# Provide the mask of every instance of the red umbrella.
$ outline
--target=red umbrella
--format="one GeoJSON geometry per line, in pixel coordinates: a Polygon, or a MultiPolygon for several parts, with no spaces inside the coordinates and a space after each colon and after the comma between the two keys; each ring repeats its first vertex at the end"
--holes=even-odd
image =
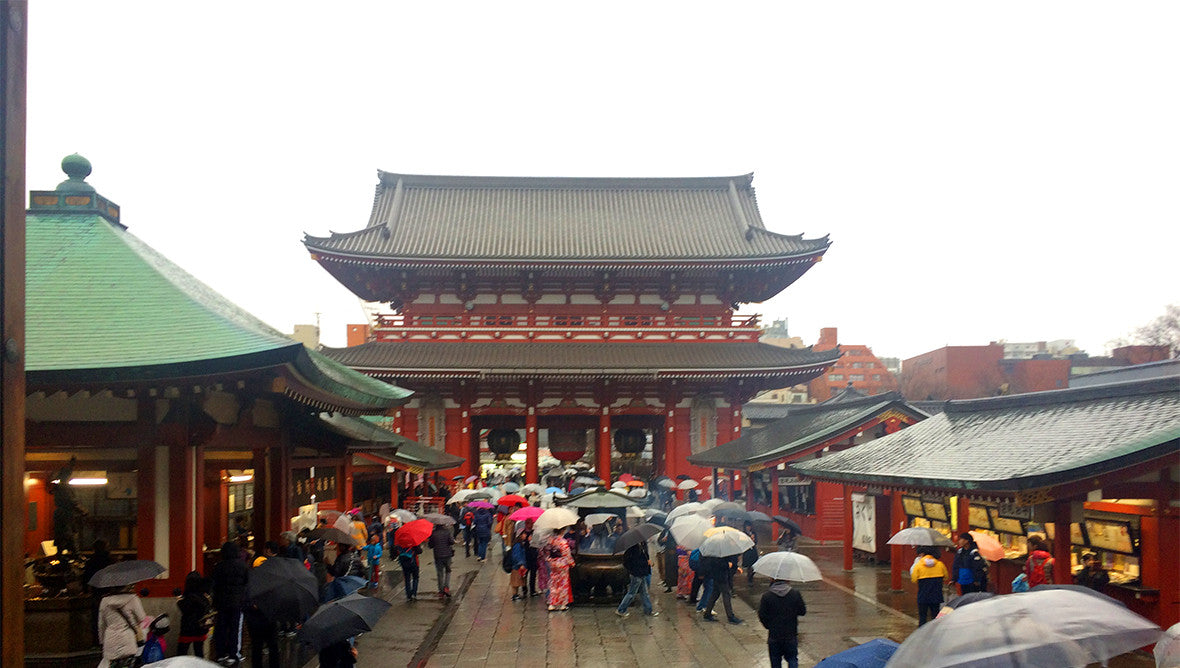
{"type": "Polygon", "coordinates": [[[497,501],[498,505],[511,506],[518,504],[525,506],[529,505],[528,499],[515,494],[508,494],[500,497],[497,501]]]}
{"type": "Polygon", "coordinates": [[[394,542],[396,546],[408,549],[418,546],[427,540],[433,531],[434,524],[429,520],[423,519],[419,519],[407,523],[397,530],[394,537],[394,542]]]}
{"type": "Polygon", "coordinates": [[[635,479],[630,473],[624,473],[618,476],[617,480],[625,483],[629,482],[635,479]]]}

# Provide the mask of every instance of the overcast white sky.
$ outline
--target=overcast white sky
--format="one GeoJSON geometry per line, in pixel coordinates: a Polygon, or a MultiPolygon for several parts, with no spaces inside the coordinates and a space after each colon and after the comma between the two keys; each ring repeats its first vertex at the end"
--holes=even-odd
{"type": "Polygon", "coordinates": [[[841,342],[869,344],[879,356],[909,357],[944,345],[1073,338],[1091,354],[1180,301],[1176,267],[1180,245],[1180,2],[554,3],[247,2],[199,3],[34,0],[29,17],[28,188],[52,189],[62,178],[59,161],[77,151],[95,164],[90,183],[120,205],[130,230],[215,289],[283,331],[321,316],[325,344],[343,345],[345,324],[364,320],[357,300],[307,256],[301,236],[364,227],[378,170],[435,174],[597,176],[715,176],[754,172],[760,207],[770,230],[833,238],[826,259],[774,300],[745,309],[789,321],[790,332],[813,344],[821,327],[838,326],[841,342]]]}

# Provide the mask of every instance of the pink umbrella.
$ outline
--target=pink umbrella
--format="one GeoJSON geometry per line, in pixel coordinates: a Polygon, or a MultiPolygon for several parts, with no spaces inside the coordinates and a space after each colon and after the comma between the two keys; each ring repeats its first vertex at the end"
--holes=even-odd
{"type": "Polygon", "coordinates": [[[486,501],[480,500],[476,500],[467,505],[473,508],[478,508],[493,509],[496,507],[494,505],[486,501]]]}
{"type": "Polygon", "coordinates": [[[544,511],[544,509],[538,507],[528,506],[516,511],[509,515],[509,519],[515,521],[523,521],[531,519],[535,519],[541,515],[544,511]]]}
{"type": "Polygon", "coordinates": [[[972,537],[980,554],[988,561],[998,561],[1005,558],[1005,550],[1001,544],[993,537],[987,534],[977,531],[968,531],[972,537]]]}
{"type": "Polygon", "coordinates": [[[467,477],[465,480],[466,483],[470,483],[474,482],[479,479],[479,477],[474,475],[467,477]]]}

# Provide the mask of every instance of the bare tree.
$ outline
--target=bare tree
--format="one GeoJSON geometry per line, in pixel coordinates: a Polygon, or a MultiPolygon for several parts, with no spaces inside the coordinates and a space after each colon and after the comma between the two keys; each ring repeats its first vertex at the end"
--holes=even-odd
{"type": "Polygon", "coordinates": [[[1180,305],[1170,304],[1165,307],[1165,313],[1147,324],[1136,329],[1130,335],[1112,341],[1108,345],[1112,347],[1119,347],[1129,345],[1147,345],[1168,346],[1172,358],[1180,357],[1180,305]]]}

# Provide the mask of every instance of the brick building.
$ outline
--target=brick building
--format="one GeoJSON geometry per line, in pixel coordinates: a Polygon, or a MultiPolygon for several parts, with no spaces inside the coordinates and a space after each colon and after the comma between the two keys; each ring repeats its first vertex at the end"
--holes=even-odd
{"type": "Polygon", "coordinates": [[[1004,343],[993,342],[983,346],[948,346],[905,360],[902,367],[901,390],[906,397],[912,400],[931,400],[964,399],[1067,388],[1071,364],[1071,359],[1006,359],[1004,343]]]}
{"type": "Polygon", "coordinates": [[[865,345],[839,343],[837,328],[832,327],[821,329],[819,340],[812,350],[819,351],[839,349],[842,354],[834,366],[823,375],[811,381],[808,385],[808,391],[811,399],[822,402],[831,398],[847,387],[851,387],[864,395],[874,395],[896,390],[898,386],[896,377],[886,369],[886,365],[865,345]]]}

